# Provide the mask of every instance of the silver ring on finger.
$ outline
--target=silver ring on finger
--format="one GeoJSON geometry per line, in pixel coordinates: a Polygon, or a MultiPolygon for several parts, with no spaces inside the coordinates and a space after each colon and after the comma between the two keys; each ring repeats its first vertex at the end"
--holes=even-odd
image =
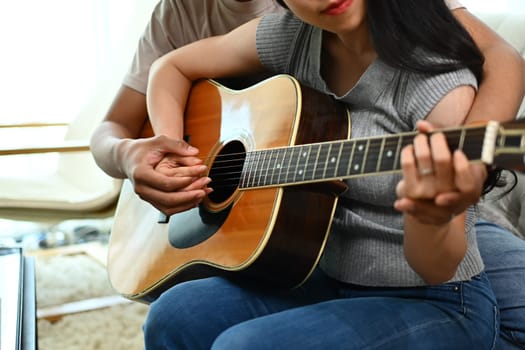
{"type": "Polygon", "coordinates": [[[420,177],[421,176],[426,176],[433,175],[434,172],[432,168],[423,168],[419,170],[420,177]]]}

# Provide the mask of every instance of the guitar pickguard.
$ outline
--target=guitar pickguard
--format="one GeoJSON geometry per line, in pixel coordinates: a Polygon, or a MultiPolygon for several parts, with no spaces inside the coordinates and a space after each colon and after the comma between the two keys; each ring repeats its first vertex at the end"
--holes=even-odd
{"type": "Polygon", "coordinates": [[[168,237],[169,242],[172,247],[179,249],[189,248],[197,245],[203,242],[217,232],[228,216],[231,210],[232,204],[222,211],[216,212],[209,212],[202,203],[199,206],[187,211],[180,213],[175,217],[171,218],[169,222],[168,237]]]}

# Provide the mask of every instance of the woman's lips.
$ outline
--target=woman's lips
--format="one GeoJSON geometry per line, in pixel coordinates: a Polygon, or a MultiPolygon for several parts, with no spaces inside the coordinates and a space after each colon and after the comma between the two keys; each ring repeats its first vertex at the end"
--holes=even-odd
{"type": "Polygon", "coordinates": [[[331,3],[329,7],[323,11],[323,14],[332,15],[337,15],[343,12],[352,4],[353,0],[338,0],[338,1],[331,3]]]}

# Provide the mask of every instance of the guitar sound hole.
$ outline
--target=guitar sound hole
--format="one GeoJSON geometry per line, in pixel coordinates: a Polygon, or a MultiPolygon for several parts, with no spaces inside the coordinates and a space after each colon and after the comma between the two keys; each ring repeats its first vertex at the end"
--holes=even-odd
{"type": "Polygon", "coordinates": [[[214,190],[208,197],[211,202],[216,203],[220,203],[228,199],[236,190],[240,181],[240,177],[246,156],[246,151],[243,144],[239,141],[233,141],[226,144],[217,155],[211,167],[209,176],[212,180],[209,186],[214,190]]]}

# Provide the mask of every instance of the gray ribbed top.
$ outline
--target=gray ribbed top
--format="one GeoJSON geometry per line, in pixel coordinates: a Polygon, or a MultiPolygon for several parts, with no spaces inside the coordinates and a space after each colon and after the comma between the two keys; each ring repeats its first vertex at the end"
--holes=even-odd
{"type": "MultiPolygon", "coordinates": [[[[439,75],[423,75],[394,69],[378,59],[371,64],[356,85],[343,96],[337,96],[329,90],[320,74],[322,31],[302,22],[289,13],[264,16],[257,31],[257,49],[262,63],[273,72],[293,75],[303,84],[325,93],[346,104],[351,112],[352,137],[364,137],[413,131],[417,120],[424,119],[441,98],[451,90],[462,85],[470,85],[477,88],[476,78],[466,69],[439,75]]],[[[349,189],[341,196],[325,251],[320,263],[321,268],[334,278],[350,283],[372,286],[416,286],[425,284],[406,262],[403,251],[403,216],[392,208],[395,197],[395,186],[400,179],[400,174],[364,177],[348,180],[349,189]]],[[[466,280],[484,270],[475,239],[474,224],[476,218],[476,208],[469,208],[465,229],[469,246],[465,257],[452,280],[466,280]]]]}

